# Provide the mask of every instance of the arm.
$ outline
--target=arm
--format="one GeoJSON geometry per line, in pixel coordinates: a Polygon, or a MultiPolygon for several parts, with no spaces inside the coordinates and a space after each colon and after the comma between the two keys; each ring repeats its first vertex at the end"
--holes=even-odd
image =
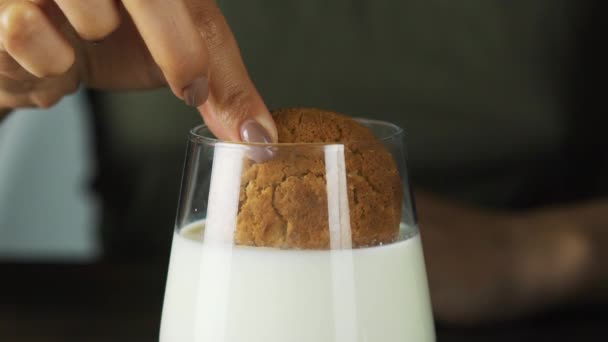
{"type": "Polygon", "coordinates": [[[608,260],[608,235],[605,230],[608,226],[608,200],[559,208],[548,208],[519,213],[485,210],[465,206],[425,193],[418,193],[416,197],[434,310],[438,319],[448,322],[468,324],[491,320],[510,318],[535,312],[571,300],[586,299],[597,294],[608,273],[605,265],[608,260]]]}

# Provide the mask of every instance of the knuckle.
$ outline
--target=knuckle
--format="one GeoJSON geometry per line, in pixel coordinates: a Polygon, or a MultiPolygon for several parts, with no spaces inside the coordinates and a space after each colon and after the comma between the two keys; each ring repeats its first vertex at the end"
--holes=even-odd
{"type": "Polygon", "coordinates": [[[29,2],[14,2],[7,5],[0,16],[0,22],[2,26],[4,34],[4,45],[8,48],[13,47],[17,47],[23,42],[28,39],[32,32],[32,28],[36,27],[39,23],[41,18],[43,15],[39,7],[29,2]]]}
{"type": "Polygon", "coordinates": [[[248,87],[241,85],[233,85],[225,88],[223,93],[218,100],[218,107],[220,115],[220,119],[228,126],[235,125],[248,116],[249,105],[253,99],[253,93],[248,87]]]}
{"type": "Polygon", "coordinates": [[[207,9],[197,14],[197,25],[207,44],[210,50],[216,49],[226,44],[227,36],[225,26],[225,19],[219,10],[215,9],[207,9]]]}

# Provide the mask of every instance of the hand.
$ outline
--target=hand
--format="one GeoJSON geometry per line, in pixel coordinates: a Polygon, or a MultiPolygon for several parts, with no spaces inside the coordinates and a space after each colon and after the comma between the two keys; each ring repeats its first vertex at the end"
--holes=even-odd
{"type": "Polygon", "coordinates": [[[176,96],[199,109],[205,121],[219,138],[260,142],[276,141],[276,129],[265,105],[249,77],[241,58],[237,44],[223,16],[213,0],[8,0],[0,0],[0,110],[27,107],[49,107],[83,83],[87,86],[102,89],[134,89],[151,88],[168,85],[176,96]]]}
{"type": "Polygon", "coordinates": [[[428,194],[417,193],[416,198],[424,250],[434,311],[439,320],[451,323],[467,324],[515,317],[545,309],[549,306],[579,296],[585,291],[592,272],[592,250],[586,231],[568,220],[561,220],[560,211],[553,210],[518,213],[494,211],[460,205],[428,194]]]}

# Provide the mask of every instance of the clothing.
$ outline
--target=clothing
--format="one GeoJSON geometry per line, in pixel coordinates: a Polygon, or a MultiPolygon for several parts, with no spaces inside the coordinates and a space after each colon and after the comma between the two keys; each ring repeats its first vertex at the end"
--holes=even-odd
{"type": "MultiPolygon", "coordinates": [[[[580,85],[575,77],[581,66],[579,27],[584,23],[591,2],[559,0],[515,1],[496,0],[480,1],[423,0],[392,1],[382,0],[294,1],[224,1],[220,4],[238,40],[251,76],[269,107],[315,106],[360,116],[392,121],[406,129],[409,166],[416,189],[426,189],[463,201],[486,207],[513,209],[538,206],[600,194],[599,189],[607,189],[600,166],[605,164],[598,132],[598,116],[583,110],[580,85]],[[581,160],[601,160],[583,165],[581,160]]],[[[106,125],[103,154],[123,169],[124,184],[102,172],[102,180],[122,185],[104,192],[134,196],[125,202],[119,226],[132,228],[138,224],[149,235],[156,229],[170,230],[176,200],[184,137],[189,127],[196,125],[196,114],[177,102],[166,91],[158,93],[105,94],[97,99],[104,103],[98,116],[106,125]]]]}

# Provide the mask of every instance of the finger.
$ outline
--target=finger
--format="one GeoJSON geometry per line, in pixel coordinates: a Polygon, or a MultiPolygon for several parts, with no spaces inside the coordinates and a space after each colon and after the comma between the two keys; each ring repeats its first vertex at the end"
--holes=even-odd
{"type": "Polygon", "coordinates": [[[120,17],[116,1],[112,0],[54,0],[81,38],[90,41],[96,41],[101,40],[116,30],[120,24],[120,17]]]}
{"type": "Polygon", "coordinates": [[[4,51],[2,46],[0,44],[0,77],[4,77],[8,79],[18,81],[25,81],[29,80],[38,79],[36,77],[21,67],[7,51],[4,51]]]}
{"type": "Polygon", "coordinates": [[[173,92],[191,106],[200,106],[208,99],[208,74],[207,69],[208,57],[206,47],[200,34],[195,27],[187,8],[182,0],[123,0],[124,5],[134,22],[153,58],[160,68],[173,92]]]}
{"type": "Polygon", "coordinates": [[[0,110],[35,107],[35,105],[30,98],[29,93],[17,94],[6,92],[0,89],[0,110]]]}
{"type": "Polygon", "coordinates": [[[2,104],[11,108],[17,108],[33,106],[41,108],[48,108],[54,105],[64,97],[76,91],[79,85],[79,76],[76,69],[72,68],[69,72],[57,77],[40,79],[36,78],[31,80],[19,81],[0,77],[0,90],[5,96],[2,104]]]}
{"type": "Polygon", "coordinates": [[[211,1],[207,1],[205,6],[199,5],[196,12],[196,21],[199,26],[206,41],[210,57],[209,65],[210,71],[210,95],[209,104],[199,108],[200,112],[212,131],[221,139],[262,143],[277,142],[276,126],[267,108],[250,78],[241,57],[237,43],[225,19],[215,4],[211,1]]]}
{"type": "Polygon", "coordinates": [[[63,74],[72,66],[75,60],[75,55],[74,51],[67,41],[55,28],[37,5],[27,1],[12,0],[2,4],[0,8],[0,41],[5,50],[26,70],[37,77],[41,78],[63,74]]]}
{"type": "Polygon", "coordinates": [[[0,76],[0,89],[7,92],[14,93],[26,93],[32,91],[41,80],[42,79],[36,78],[25,80],[16,80],[9,78],[0,76]]]}
{"type": "Polygon", "coordinates": [[[49,108],[53,106],[66,96],[75,92],[78,88],[79,82],[77,73],[73,72],[57,78],[43,80],[30,94],[29,100],[39,108],[49,108]]]}

